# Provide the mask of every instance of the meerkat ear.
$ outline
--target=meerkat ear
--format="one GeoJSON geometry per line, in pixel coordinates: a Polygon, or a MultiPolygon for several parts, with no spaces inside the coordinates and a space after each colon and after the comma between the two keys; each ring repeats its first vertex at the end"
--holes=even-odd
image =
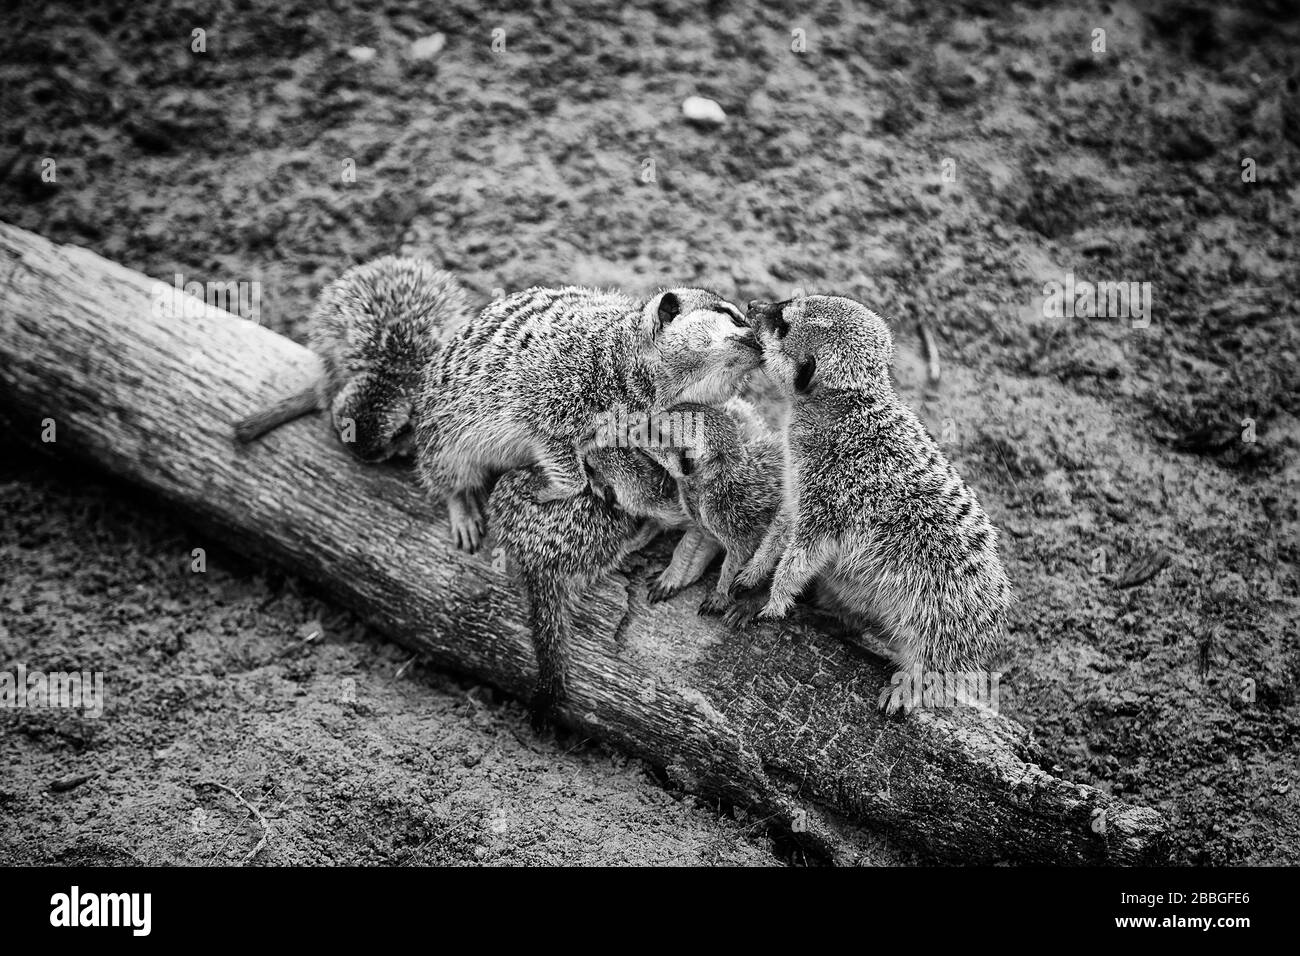
{"type": "Polygon", "coordinates": [[[657,317],[660,325],[667,325],[680,314],[681,305],[677,295],[671,292],[665,292],[660,298],[657,309],[657,317]]]}
{"type": "Polygon", "coordinates": [[[811,389],[817,370],[817,359],[815,355],[811,355],[798,366],[794,381],[794,388],[797,393],[806,393],[811,389]]]}

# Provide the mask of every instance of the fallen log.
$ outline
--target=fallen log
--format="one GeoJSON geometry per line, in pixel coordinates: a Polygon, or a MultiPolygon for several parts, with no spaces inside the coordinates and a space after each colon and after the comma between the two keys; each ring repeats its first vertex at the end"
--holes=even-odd
{"type": "MultiPolygon", "coordinates": [[[[322,586],[392,639],[444,666],[526,698],[535,673],[521,592],[490,546],[470,557],[449,547],[444,516],[399,468],[357,465],[316,421],[299,421],[244,449],[231,442],[232,422],[319,373],[316,357],[293,342],[76,247],[64,247],[0,222],[0,412],[13,434],[50,452],[84,461],[153,491],[227,543],[270,560],[322,586]]],[[[694,593],[663,604],[646,603],[646,576],[615,575],[594,590],[578,613],[566,724],[653,762],[689,791],[733,802],[789,832],[812,852],[841,863],[867,859],[882,839],[901,842],[928,858],[961,862],[1147,863],[1163,857],[1165,824],[1156,812],[1054,777],[1022,726],[987,711],[919,709],[903,720],[883,717],[875,704],[888,676],[873,659],[801,618],[736,634],[697,614],[694,593]]]]}

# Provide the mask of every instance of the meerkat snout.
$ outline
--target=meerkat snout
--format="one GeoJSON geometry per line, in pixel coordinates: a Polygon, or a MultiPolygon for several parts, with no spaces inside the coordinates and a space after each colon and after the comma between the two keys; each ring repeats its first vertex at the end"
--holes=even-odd
{"type": "Polygon", "coordinates": [[[740,309],[710,290],[681,288],[662,292],[648,303],[646,312],[654,317],[655,324],[649,347],[656,357],[657,394],[666,402],[717,404],[735,392],[741,379],[760,366],[762,353],[760,343],[740,309]]]}
{"type": "Polygon", "coordinates": [[[413,437],[413,403],[403,397],[412,386],[399,376],[362,374],[350,380],[332,401],[330,410],[333,426],[343,445],[357,460],[371,464],[410,454],[413,437]]]}
{"type": "Polygon", "coordinates": [[[790,300],[779,302],[767,302],[760,300],[751,300],[747,306],[747,315],[749,323],[752,329],[757,330],[761,328],[774,334],[779,338],[783,338],[788,334],[789,326],[783,319],[783,310],[790,300]]]}

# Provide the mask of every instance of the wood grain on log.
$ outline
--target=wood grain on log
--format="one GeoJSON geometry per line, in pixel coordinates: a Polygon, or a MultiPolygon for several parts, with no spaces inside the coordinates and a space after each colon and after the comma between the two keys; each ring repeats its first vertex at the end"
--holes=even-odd
{"type": "MultiPolygon", "coordinates": [[[[76,247],[64,247],[0,222],[0,409],[11,429],[40,447],[82,460],[153,491],[230,543],[319,584],[394,640],[437,662],[526,698],[534,671],[523,600],[509,573],[494,568],[491,548],[471,557],[450,548],[444,518],[400,468],[357,465],[314,420],[299,421],[244,449],[232,444],[232,422],[318,374],[312,353],[265,328],[179,295],[169,287],[76,247]],[[40,444],[43,420],[55,422],[56,443],[40,444]]],[[[613,575],[582,602],[576,625],[568,724],[659,765],[690,791],[726,799],[792,831],[810,850],[840,862],[866,858],[884,836],[936,859],[971,862],[1137,863],[1160,859],[1166,825],[1155,812],[1052,776],[1024,729],[1005,718],[968,709],[917,710],[905,719],[885,719],[875,704],[888,675],[870,657],[799,618],[737,634],[697,615],[694,595],[654,606],[645,602],[645,580],[613,575]]]]}

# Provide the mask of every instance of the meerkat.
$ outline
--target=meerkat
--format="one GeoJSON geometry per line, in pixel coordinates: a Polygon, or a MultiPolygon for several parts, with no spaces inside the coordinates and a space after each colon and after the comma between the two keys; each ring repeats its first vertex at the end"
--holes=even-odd
{"type": "Polygon", "coordinates": [[[537,463],[549,481],[538,489],[544,500],[573,498],[589,486],[582,464],[584,454],[595,445],[596,417],[620,405],[645,411],[683,401],[713,404],[727,399],[759,362],[757,343],[740,310],[711,291],[683,288],[660,292],[640,306],[624,294],[569,287],[558,289],[533,288],[495,301],[448,340],[425,374],[416,432],[417,468],[421,483],[432,493],[446,498],[453,542],[465,551],[476,551],[486,527],[480,504],[494,474],[537,463]]]}
{"type": "Polygon", "coordinates": [[[736,396],[720,407],[684,403],[670,407],[667,412],[691,418],[693,443],[690,448],[676,447],[652,453],[675,480],[682,506],[694,522],[726,550],[717,585],[698,607],[701,614],[722,614],[730,603],[729,591],[736,574],[754,554],[780,506],[782,495],[784,453],[780,437],[764,422],[750,403],[736,396]]]}
{"type": "Polygon", "coordinates": [[[566,698],[573,602],[580,592],[650,541],[662,529],[684,526],[690,521],[681,506],[673,481],[663,468],[630,449],[602,449],[585,456],[584,466],[593,470],[593,481],[602,491],[586,491],[570,499],[539,500],[550,479],[540,467],[512,470],[497,480],[486,505],[497,541],[519,570],[529,602],[531,635],[539,671],[531,708],[532,725],[539,731],[556,717],[556,709],[566,698]]]}
{"type": "Polygon", "coordinates": [[[900,670],[966,671],[984,668],[1002,635],[1012,590],[998,555],[998,535],[977,500],[914,413],[894,392],[889,373],[894,343],[885,322],[860,303],[843,297],[812,296],[779,303],[750,303],[748,315],[762,346],[764,370],[788,399],[783,496],[780,510],[754,556],[733,582],[733,593],[752,606],[762,601],[761,587],[770,579],[760,618],[782,618],[806,585],[816,578],[821,592],[850,618],[874,622],[900,670]]]}
{"type": "Polygon", "coordinates": [[[322,409],[329,410],[334,429],[354,456],[368,463],[411,454],[414,405],[424,367],[436,353],[442,338],[461,326],[471,315],[470,299],[456,278],[423,259],[384,257],[349,269],[322,290],[309,320],[309,347],[321,357],[325,370],[319,380],[236,424],[235,439],[244,444],[291,420],[322,409]]]}

